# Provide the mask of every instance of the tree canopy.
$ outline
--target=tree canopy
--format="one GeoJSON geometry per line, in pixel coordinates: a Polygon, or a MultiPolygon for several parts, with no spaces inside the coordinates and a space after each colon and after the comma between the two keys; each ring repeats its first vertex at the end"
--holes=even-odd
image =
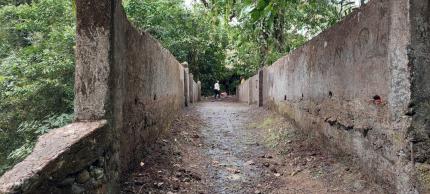
{"type": "Polygon", "coordinates": [[[260,67],[271,64],[282,56],[297,48],[323,30],[334,24],[353,9],[355,2],[343,0],[213,0],[188,1],[193,3],[188,7],[184,6],[184,0],[159,0],[155,1],[128,0],[124,2],[125,9],[129,17],[136,26],[149,32],[162,42],[164,46],[170,50],[179,61],[187,61],[190,65],[190,70],[203,84],[203,94],[211,94],[212,84],[219,79],[227,92],[234,93],[235,87],[241,78],[246,78],[254,74],[260,67]]]}
{"type": "Polygon", "coordinates": [[[74,59],[75,25],[75,20],[72,10],[72,2],[63,0],[41,0],[39,1],[9,1],[10,3],[1,2],[0,13],[0,143],[0,172],[4,170],[24,157],[30,152],[37,137],[52,128],[59,127],[71,121],[73,111],[74,59]]]}
{"type": "MultiPolygon", "coordinates": [[[[196,79],[202,81],[203,95],[210,95],[214,81],[219,80],[223,90],[233,94],[239,81],[254,74],[260,67],[268,65],[302,45],[323,30],[334,24],[353,9],[355,4],[347,0],[193,0],[186,5],[183,0],[123,0],[123,6],[129,18],[136,27],[147,31],[160,41],[180,62],[188,62],[190,70],[196,79]]],[[[62,126],[70,122],[73,117],[74,81],[75,13],[73,0],[0,0],[0,142],[0,174],[6,169],[26,156],[31,150],[38,135],[46,133],[49,129],[62,126]]]]}

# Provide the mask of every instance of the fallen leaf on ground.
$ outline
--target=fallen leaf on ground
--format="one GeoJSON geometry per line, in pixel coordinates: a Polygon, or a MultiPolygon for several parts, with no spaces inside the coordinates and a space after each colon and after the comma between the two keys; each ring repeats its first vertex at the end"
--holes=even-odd
{"type": "Polygon", "coordinates": [[[227,170],[228,171],[232,173],[236,174],[240,173],[240,170],[239,169],[231,168],[226,168],[227,170]]]}

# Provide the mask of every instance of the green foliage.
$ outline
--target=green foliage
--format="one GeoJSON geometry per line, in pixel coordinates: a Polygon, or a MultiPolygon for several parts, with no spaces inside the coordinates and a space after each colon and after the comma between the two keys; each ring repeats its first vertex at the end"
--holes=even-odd
{"type": "Polygon", "coordinates": [[[0,174],[1,174],[10,167],[25,158],[32,150],[37,139],[37,137],[48,132],[51,129],[61,127],[73,121],[73,114],[60,114],[56,115],[49,116],[42,120],[25,121],[20,124],[14,134],[14,138],[9,137],[2,132],[0,132],[0,141],[4,142],[19,143],[15,149],[8,154],[5,162],[0,164],[0,174]],[[23,142],[16,142],[18,139],[23,140],[23,142]]]}
{"type": "MultiPolygon", "coordinates": [[[[185,8],[183,0],[124,0],[123,4],[129,18],[136,27],[146,30],[159,40],[180,62],[188,61],[190,70],[196,79],[202,81],[203,95],[210,95],[216,80],[220,80],[222,90],[233,93],[241,78],[246,78],[256,73],[259,68],[270,64],[299,46],[326,28],[334,24],[353,8],[348,0],[206,0],[185,8]]],[[[62,126],[72,121],[73,106],[75,23],[75,0],[0,0],[0,169],[0,173],[25,157],[31,151],[38,136],[54,128],[62,126]]]]}
{"type": "Polygon", "coordinates": [[[222,0],[200,1],[204,3],[196,3],[188,10],[184,5],[183,0],[158,0],[154,1],[128,0],[123,3],[128,16],[137,27],[146,30],[163,43],[179,61],[187,61],[191,71],[197,79],[202,80],[203,94],[210,94],[214,82],[219,79],[225,90],[231,92],[235,90],[233,83],[239,83],[240,78],[246,78],[254,74],[260,67],[271,64],[281,57],[298,47],[321,31],[334,24],[351,11],[353,5],[347,0],[259,0],[222,0]]]}
{"type": "Polygon", "coordinates": [[[238,73],[245,78],[254,74],[260,67],[271,64],[281,57],[302,45],[308,40],[325,29],[333,25],[345,15],[351,12],[352,5],[349,1],[341,0],[308,0],[304,1],[300,0],[245,0],[239,1],[235,0],[217,1],[213,0],[209,10],[214,15],[223,15],[225,26],[228,30],[229,34],[229,52],[234,54],[229,56],[227,61],[230,65],[235,67],[238,73]]]}
{"type": "Polygon", "coordinates": [[[213,83],[217,80],[221,80],[225,79],[228,72],[224,64],[225,54],[225,48],[228,43],[226,32],[221,28],[210,25],[212,18],[206,15],[206,10],[201,7],[196,7],[190,10],[185,7],[183,0],[159,0],[155,1],[129,0],[124,2],[125,10],[129,18],[134,24],[137,27],[145,30],[162,42],[163,46],[167,48],[180,62],[188,61],[190,70],[193,74],[195,79],[202,81],[203,94],[208,94],[212,92],[211,88],[213,83]]]}
{"type": "Polygon", "coordinates": [[[0,170],[5,168],[17,162],[30,152],[38,135],[45,133],[48,129],[62,126],[71,120],[67,115],[71,115],[73,111],[74,60],[75,20],[72,11],[71,0],[40,0],[35,2],[27,1],[23,3],[13,1],[0,8],[0,139],[2,143],[0,147],[0,170]]]}

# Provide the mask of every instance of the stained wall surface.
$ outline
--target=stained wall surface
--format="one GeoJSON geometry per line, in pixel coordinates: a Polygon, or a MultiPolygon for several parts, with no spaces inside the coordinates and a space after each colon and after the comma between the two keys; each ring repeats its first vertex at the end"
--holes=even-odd
{"type": "Polygon", "coordinates": [[[241,84],[238,86],[238,90],[237,94],[238,94],[239,101],[244,102],[249,102],[249,83],[250,81],[248,80],[244,81],[246,80],[241,80],[241,84]]]}
{"type": "Polygon", "coordinates": [[[429,140],[430,129],[428,120],[430,111],[429,102],[430,81],[428,77],[429,57],[429,2],[425,0],[406,1],[402,0],[373,0],[347,17],[337,25],[325,31],[301,47],[263,70],[263,80],[257,88],[247,86],[257,78],[252,77],[239,86],[239,99],[244,102],[247,97],[240,89],[251,88],[252,103],[259,87],[263,87],[263,105],[270,107],[295,121],[296,124],[306,132],[315,134],[322,144],[333,152],[351,154],[359,159],[363,169],[377,182],[386,186],[393,193],[425,193],[426,183],[422,181],[428,176],[417,173],[427,171],[430,157],[429,140]],[[420,175],[422,180],[417,180],[420,175]]]}
{"type": "Polygon", "coordinates": [[[193,102],[198,102],[199,100],[199,87],[198,83],[193,80],[193,93],[192,91],[193,97],[193,102]]]}
{"type": "Polygon", "coordinates": [[[75,92],[75,108],[76,122],[66,127],[53,130],[39,139],[36,148],[32,154],[0,178],[0,193],[77,193],[81,192],[94,193],[119,193],[119,182],[131,169],[139,164],[145,150],[170,124],[187,102],[198,102],[200,92],[199,88],[188,72],[187,66],[180,64],[170,52],[161,46],[159,42],[146,32],[135,29],[128,20],[122,7],[121,1],[101,0],[88,1],[82,0],[76,0],[77,20],[75,92]]]}
{"type": "MultiPolygon", "coordinates": [[[[113,21],[114,36],[112,42],[113,46],[112,71],[113,75],[112,79],[114,88],[113,92],[115,96],[112,100],[114,105],[113,110],[113,117],[115,118],[116,128],[119,132],[120,144],[119,156],[121,160],[121,172],[125,172],[137,164],[143,153],[145,147],[154,141],[163,130],[167,128],[170,122],[178,113],[180,109],[184,104],[184,85],[182,66],[170,53],[170,52],[161,46],[159,42],[143,31],[136,30],[128,20],[121,5],[116,3],[113,21]]],[[[190,79],[192,82],[192,75],[190,79]]]]}

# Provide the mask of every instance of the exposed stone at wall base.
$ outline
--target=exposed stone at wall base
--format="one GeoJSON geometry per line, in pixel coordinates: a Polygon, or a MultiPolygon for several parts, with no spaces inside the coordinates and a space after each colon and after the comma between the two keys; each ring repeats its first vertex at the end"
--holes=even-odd
{"type": "Polygon", "coordinates": [[[4,174],[0,179],[0,193],[81,193],[77,191],[86,191],[92,193],[107,193],[114,189],[108,180],[112,174],[118,173],[118,169],[115,165],[111,165],[113,153],[112,150],[112,138],[108,132],[108,126],[106,121],[99,121],[95,122],[81,122],[71,124],[62,128],[55,129],[48,133],[40,137],[32,153],[26,159],[4,174]]]}
{"type": "Polygon", "coordinates": [[[430,9],[429,0],[373,0],[347,17],[337,25],[325,31],[298,49],[269,66],[262,69],[262,79],[256,89],[255,85],[258,74],[242,82],[239,88],[239,100],[254,104],[262,98],[264,106],[270,107],[294,121],[306,133],[319,137],[318,144],[334,152],[354,155],[358,160],[363,170],[373,177],[374,181],[384,185],[389,193],[429,193],[430,125],[429,118],[430,109],[428,105],[430,97],[430,51],[429,26],[430,9]],[[262,96],[256,96],[261,87],[262,96]]]}
{"type": "Polygon", "coordinates": [[[179,110],[190,102],[197,102],[200,93],[198,85],[187,72],[187,67],[180,64],[159,42],[146,32],[135,29],[128,20],[122,7],[121,1],[103,0],[88,1],[84,0],[77,0],[77,34],[75,86],[75,108],[76,122],[63,128],[53,130],[40,138],[33,153],[0,178],[0,193],[119,193],[119,183],[123,177],[127,176],[129,171],[139,164],[146,147],[152,143],[167,129],[179,110]]]}

